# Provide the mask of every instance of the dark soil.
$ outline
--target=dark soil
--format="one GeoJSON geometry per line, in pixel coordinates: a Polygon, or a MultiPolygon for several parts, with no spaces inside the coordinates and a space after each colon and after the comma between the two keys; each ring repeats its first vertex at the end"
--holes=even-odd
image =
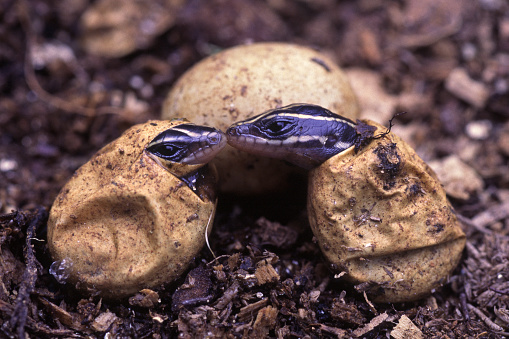
{"type": "MultiPolygon", "coordinates": [[[[509,3],[502,0],[459,1],[419,0],[386,1],[225,0],[145,1],[172,9],[166,23],[149,35],[134,15],[126,27],[104,26],[100,32],[119,29],[137,38],[131,49],[117,50],[118,45],[107,41],[92,52],[86,43],[96,35],[79,24],[83,14],[102,1],[0,0],[0,337],[152,337],[156,338],[177,337],[331,337],[402,338],[406,335],[439,338],[477,337],[494,338],[509,336],[509,3]],[[388,117],[403,110],[409,113],[396,117],[394,131],[410,142],[425,161],[434,162],[439,170],[452,155],[461,159],[460,180],[442,180],[468,237],[462,262],[444,286],[422,301],[400,304],[374,304],[357,288],[334,278],[322,256],[307,223],[303,194],[291,201],[278,196],[279,206],[259,198],[221,197],[210,242],[217,259],[205,248],[184,277],[156,291],[146,290],[126,301],[110,302],[97,297],[83,297],[48,273],[51,262],[46,243],[46,221],[54,198],[73,173],[97,151],[133,124],[158,117],[162,101],[172,84],[189,67],[206,56],[230,46],[257,41],[288,41],[310,46],[331,55],[344,69],[355,69],[380,80],[384,97],[374,97],[381,105],[393,101],[388,117]]],[[[156,5],[135,13],[142,17],[164,13],[156,5]]],[[[129,9],[117,3],[116,12],[126,16],[129,9]]]]}

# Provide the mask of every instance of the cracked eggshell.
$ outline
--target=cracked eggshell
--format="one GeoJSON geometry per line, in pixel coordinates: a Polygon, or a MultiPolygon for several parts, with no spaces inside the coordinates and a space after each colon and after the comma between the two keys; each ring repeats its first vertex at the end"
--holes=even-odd
{"type": "MultiPolygon", "coordinates": [[[[373,288],[367,291],[371,299],[378,302],[404,302],[422,298],[445,282],[459,261],[466,239],[445,192],[433,171],[417,155],[414,150],[396,135],[390,133],[384,137],[373,140],[356,154],[353,147],[331,158],[309,173],[308,213],[312,229],[325,256],[338,272],[346,272],[347,279],[355,283],[374,283],[373,288]]],[[[385,127],[371,121],[364,122],[377,127],[376,135],[386,131],[385,127]]]]}
{"type": "Polygon", "coordinates": [[[48,225],[48,245],[54,261],[66,260],[71,262],[68,282],[90,293],[98,292],[102,296],[112,298],[126,297],[146,288],[156,287],[180,276],[204,244],[207,225],[215,210],[215,201],[201,200],[189,187],[158,164],[143,151],[146,145],[161,132],[185,121],[151,121],[130,128],[120,137],[97,152],[90,161],[79,168],[57,197],[51,209],[48,225]]]}
{"type": "MultiPolygon", "coordinates": [[[[206,124],[225,131],[231,124],[274,108],[294,103],[307,103],[319,105],[355,121],[360,113],[356,98],[343,71],[328,57],[310,48],[284,43],[257,43],[255,44],[235,47],[211,56],[198,63],[179,79],[169,93],[163,105],[162,118],[187,117],[199,124],[206,124]]],[[[290,173],[298,170],[277,160],[254,156],[227,146],[213,161],[217,167],[220,177],[220,189],[225,192],[248,195],[285,189],[290,183],[290,173]]]]}

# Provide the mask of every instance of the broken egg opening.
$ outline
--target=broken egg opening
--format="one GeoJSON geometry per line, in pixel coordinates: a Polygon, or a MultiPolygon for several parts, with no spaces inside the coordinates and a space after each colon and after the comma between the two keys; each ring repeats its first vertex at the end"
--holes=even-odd
{"type": "MultiPolygon", "coordinates": [[[[379,139],[374,139],[357,153],[351,148],[329,159],[309,173],[308,196],[308,215],[313,232],[327,260],[335,266],[337,272],[345,272],[342,278],[356,284],[369,283],[373,286],[367,292],[371,300],[378,302],[402,302],[415,300],[425,296],[445,282],[458,263],[466,241],[465,235],[447,198],[444,190],[433,171],[420,159],[412,148],[392,132],[379,139]]],[[[370,121],[364,123],[377,127],[376,135],[386,132],[386,127],[370,121]]]]}
{"type": "MultiPolygon", "coordinates": [[[[244,120],[266,110],[299,102],[304,102],[320,105],[355,121],[359,114],[357,101],[346,76],[341,68],[326,55],[311,48],[294,44],[277,42],[266,42],[238,46],[224,50],[200,61],[180,77],[175,83],[164,102],[161,116],[163,120],[178,117],[186,117],[199,124],[209,124],[223,131],[236,121],[244,120]]],[[[277,160],[251,155],[228,146],[213,161],[221,177],[220,191],[240,195],[250,195],[285,191],[292,186],[296,176],[303,177],[302,171],[277,160]]]]}
{"type": "Polygon", "coordinates": [[[190,189],[186,183],[152,158],[146,150],[148,144],[161,133],[185,123],[181,121],[150,121],[132,127],[120,137],[97,152],[90,161],[79,168],[57,197],[52,207],[48,223],[48,244],[54,262],[53,271],[58,279],[73,284],[86,293],[95,293],[108,298],[121,298],[129,296],[145,288],[153,288],[171,281],[180,276],[205,244],[205,234],[212,228],[207,226],[214,216],[216,202],[215,193],[217,174],[214,167],[208,164],[195,165],[179,164],[181,173],[193,173],[195,190],[190,189]],[[62,265],[63,260],[73,262],[70,266],[62,265]]]}

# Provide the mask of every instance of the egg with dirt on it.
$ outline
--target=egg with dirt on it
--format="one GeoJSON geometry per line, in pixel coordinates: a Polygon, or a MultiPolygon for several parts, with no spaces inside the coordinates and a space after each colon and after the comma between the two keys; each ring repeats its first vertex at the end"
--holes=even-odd
{"type": "Polygon", "coordinates": [[[226,138],[222,132],[210,127],[195,125],[183,120],[153,121],[133,126],[118,138],[98,151],[88,162],[79,168],[57,197],[51,209],[48,224],[48,244],[53,261],[52,271],[59,273],[69,283],[90,294],[97,294],[109,298],[120,298],[129,296],[145,288],[154,288],[171,281],[181,275],[201,249],[211,228],[216,206],[217,173],[214,166],[207,163],[226,145],[226,138]]]}
{"type": "Polygon", "coordinates": [[[309,169],[307,207],[310,225],[324,256],[330,263],[333,270],[345,279],[356,284],[359,290],[367,292],[371,300],[378,302],[402,302],[420,299],[445,283],[459,261],[466,241],[465,235],[443,188],[434,173],[409,145],[382,125],[368,120],[354,122],[317,105],[295,104],[266,112],[258,116],[232,125],[226,132],[229,144],[243,151],[281,159],[309,169]]]}

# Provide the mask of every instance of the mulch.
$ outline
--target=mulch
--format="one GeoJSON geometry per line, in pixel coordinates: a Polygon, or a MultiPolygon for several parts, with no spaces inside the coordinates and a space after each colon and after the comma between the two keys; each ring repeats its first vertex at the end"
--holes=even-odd
{"type": "Polygon", "coordinates": [[[0,336],[26,338],[83,337],[190,338],[200,337],[309,338],[359,337],[370,338],[395,337],[451,338],[464,337],[500,338],[509,335],[509,3],[501,0],[462,1],[419,0],[385,1],[226,0],[152,1],[134,8],[111,1],[0,0],[0,336]],[[332,57],[353,77],[370,80],[370,99],[359,93],[361,107],[374,115],[382,106],[387,120],[399,111],[394,128],[439,174],[467,235],[467,245],[460,264],[446,284],[421,301],[397,304],[374,304],[363,292],[362,286],[351,286],[332,274],[311,234],[305,213],[305,187],[292,196],[250,197],[221,196],[210,244],[217,257],[204,248],[183,277],[156,290],[144,290],[127,300],[113,301],[80,294],[50,273],[51,261],[46,242],[47,214],[58,192],[80,165],[131,125],[158,117],[166,93],[179,76],[200,59],[234,45],[260,41],[287,41],[313,47],[332,57]],[[125,32],[134,40],[124,47],[102,37],[125,32]],[[118,17],[108,16],[110,6],[118,17]]]}

